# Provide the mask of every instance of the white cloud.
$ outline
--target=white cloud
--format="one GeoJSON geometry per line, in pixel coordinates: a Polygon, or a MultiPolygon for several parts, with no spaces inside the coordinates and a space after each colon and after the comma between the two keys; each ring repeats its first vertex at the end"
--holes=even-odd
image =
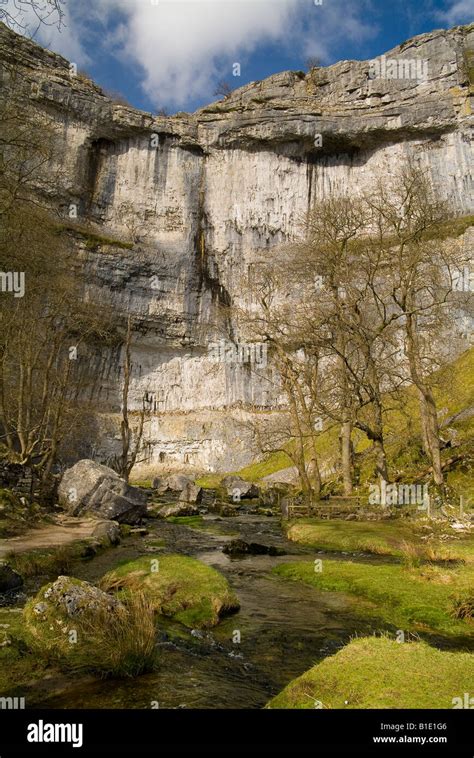
{"type": "Polygon", "coordinates": [[[446,11],[441,11],[436,14],[439,19],[444,21],[450,26],[466,23],[471,23],[474,17],[474,0],[453,0],[450,4],[446,11]]]}
{"type": "Polygon", "coordinates": [[[147,6],[140,2],[130,19],[123,48],[127,56],[141,64],[145,70],[144,89],[154,102],[173,102],[178,105],[192,98],[208,94],[214,81],[225,72],[217,70],[217,59],[226,58],[229,74],[233,57],[237,61],[266,41],[276,41],[282,39],[282,31],[291,24],[292,2],[272,2],[268,0],[259,0],[253,3],[231,2],[217,3],[206,0],[199,2],[173,2],[163,2],[156,6],[147,6]]]}
{"type": "Polygon", "coordinates": [[[242,80],[232,77],[232,63],[240,61],[244,78],[246,59],[262,45],[271,42],[287,49],[299,49],[304,56],[317,55],[323,60],[329,55],[333,43],[342,39],[363,40],[373,32],[370,20],[361,16],[369,0],[362,0],[349,6],[346,0],[323,0],[323,5],[315,5],[313,0],[96,0],[91,6],[67,0],[67,27],[60,32],[50,28],[40,31],[39,40],[82,66],[95,55],[91,36],[123,61],[139,65],[143,72],[142,87],[154,104],[181,107],[194,98],[211,98],[218,79],[225,79],[233,86],[238,86],[242,80]]]}
{"type": "Polygon", "coordinates": [[[0,19],[17,32],[32,38],[40,44],[64,56],[80,65],[84,65],[91,61],[81,41],[81,19],[77,12],[77,6],[69,5],[67,0],[60,0],[58,7],[62,9],[63,17],[58,13],[53,0],[0,0],[0,19]]]}

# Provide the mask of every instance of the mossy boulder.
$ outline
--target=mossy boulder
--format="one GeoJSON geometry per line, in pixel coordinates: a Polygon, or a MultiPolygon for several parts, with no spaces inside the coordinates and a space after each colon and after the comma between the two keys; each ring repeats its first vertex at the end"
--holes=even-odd
{"type": "Polygon", "coordinates": [[[161,555],[147,556],[122,564],[104,576],[100,584],[103,589],[108,591],[141,590],[149,601],[157,613],[173,618],[190,628],[207,628],[216,625],[222,616],[239,609],[239,602],[225,578],[216,570],[195,559],[180,555],[161,555]]]}
{"type": "Polygon", "coordinates": [[[161,506],[157,514],[161,518],[175,517],[184,516],[190,516],[197,515],[199,512],[196,506],[190,503],[181,501],[179,502],[161,506]]]}
{"type": "Polygon", "coordinates": [[[11,490],[7,489],[0,489],[0,537],[5,537],[14,536],[23,532],[27,529],[29,523],[33,516],[38,510],[36,506],[30,507],[11,490]]]}
{"type": "Polygon", "coordinates": [[[422,642],[412,643],[399,643],[384,637],[370,637],[354,640],[335,655],[327,658],[293,681],[267,705],[271,708],[298,709],[318,708],[379,709],[428,709],[432,708],[451,709],[463,698],[463,693],[471,691],[474,678],[474,655],[469,653],[440,651],[422,642]]]}
{"type": "Polygon", "coordinates": [[[54,662],[66,670],[91,671],[103,674],[124,675],[135,675],[150,667],[150,662],[155,653],[155,633],[152,609],[141,596],[134,599],[124,597],[123,601],[84,581],[69,576],[60,576],[56,581],[43,587],[34,598],[27,603],[23,611],[28,644],[49,662],[54,662]]]}

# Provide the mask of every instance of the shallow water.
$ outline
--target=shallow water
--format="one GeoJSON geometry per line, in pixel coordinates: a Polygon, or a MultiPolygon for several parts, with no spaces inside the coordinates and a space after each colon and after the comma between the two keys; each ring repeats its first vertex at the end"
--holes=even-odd
{"type": "Polygon", "coordinates": [[[76,678],[60,676],[32,684],[28,696],[29,707],[70,708],[260,708],[289,682],[326,656],[332,654],[347,643],[352,636],[370,634],[378,629],[376,622],[358,617],[352,602],[337,593],[322,593],[304,584],[284,580],[270,573],[274,565],[291,560],[312,559],[318,554],[287,541],[282,534],[278,519],[261,516],[241,516],[220,520],[208,518],[205,531],[159,521],[150,522],[149,533],[145,538],[126,539],[118,548],[109,550],[88,562],[78,564],[73,571],[77,577],[95,581],[120,561],[153,552],[180,552],[197,558],[225,574],[240,600],[241,608],[238,613],[228,617],[210,632],[188,632],[178,638],[171,633],[173,626],[160,631],[159,645],[161,660],[158,672],[126,680],[100,680],[89,677],[76,678]],[[247,540],[277,546],[289,552],[282,556],[253,556],[231,559],[221,551],[227,540],[237,537],[247,540]],[[149,544],[164,541],[163,547],[149,544]]]}

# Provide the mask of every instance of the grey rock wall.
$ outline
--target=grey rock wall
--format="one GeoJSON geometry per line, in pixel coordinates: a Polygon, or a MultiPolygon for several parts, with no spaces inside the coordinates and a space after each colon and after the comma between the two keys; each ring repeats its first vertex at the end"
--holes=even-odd
{"type": "MultiPolygon", "coordinates": [[[[379,176],[389,177],[407,156],[415,156],[429,171],[440,192],[464,213],[474,212],[472,161],[472,86],[469,82],[467,59],[474,42],[474,26],[437,31],[414,38],[386,54],[386,61],[420,61],[423,78],[371,78],[368,61],[345,61],[307,73],[287,71],[237,89],[230,97],[192,113],[160,118],[111,101],[91,80],[71,72],[68,61],[0,27],[0,60],[17,61],[24,75],[24,91],[32,106],[45,112],[57,126],[57,166],[47,169],[60,171],[56,189],[47,199],[67,218],[72,206],[77,210],[77,223],[87,224],[106,237],[130,245],[98,245],[94,250],[77,239],[78,255],[89,276],[85,298],[99,297],[118,313],[134,313],[138,326],[133,345],[132,404],[138,410],[145,392],[153,418],[147,428],[151,461],[233,470],[252,456],[237,419],[242,410],[273,412],[281,402],[277,385],[265,380],[266,370],[250,371],[248,366],[212,363],[208,356],[209,343],[224,336],[239,339],[239,320],[225,307],[243,305],[252,264],[278,245],[299,238],[306,210],[331,193],[364,191],[379,176]]],[[[103,362],[101,397],[105,413],[119,410],[120,359],[110,353],[103,362]]],[[[110,437],[108,447],[113,448],[117,441],[110,437]]]]}

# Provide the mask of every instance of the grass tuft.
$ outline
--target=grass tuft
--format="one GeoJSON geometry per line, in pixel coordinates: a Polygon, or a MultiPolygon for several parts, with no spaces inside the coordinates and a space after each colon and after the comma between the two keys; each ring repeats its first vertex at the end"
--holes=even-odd
{"type": "MultiPolygon", "coordinates": [[[[154,669],[157,664],[154,615],[152,607],[142,592],[123,593],[122,604],[113,610],[104,606],[86,607],[73,617],[68,616],[61,608],[49,606],[40,619],[35,611],[36,604],[42,601],[46,587],[42,589],[36,598],[27,603],[24,610],[26,625],[25,641],[29,648],[37,652],[46,663],[56,665],[65,671],[81,673],[93,673],[102,676],[131,677],[154,669]],[[74,631],[75,637],[71,641],[70,633],[74,631]]],[[[77,583],[72,578],[70,583],[77,583]]]]}

